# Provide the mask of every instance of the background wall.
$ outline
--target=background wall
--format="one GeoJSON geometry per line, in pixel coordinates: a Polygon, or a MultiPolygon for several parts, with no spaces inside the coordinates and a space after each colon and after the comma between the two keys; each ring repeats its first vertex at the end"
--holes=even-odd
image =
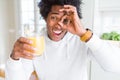
{"type": "Polygon", "coordinates": [[[13,16],[15,16],[14,12],[15,14],[14,7],[14,1],[12,0],[0,0],[0,64],[6,63],[5,62],[6,60],[11,51],[11,47],[13,44],[14,39],[15,41],[15,35],[14,37],[15,33],[15,17],[13,16]]]}

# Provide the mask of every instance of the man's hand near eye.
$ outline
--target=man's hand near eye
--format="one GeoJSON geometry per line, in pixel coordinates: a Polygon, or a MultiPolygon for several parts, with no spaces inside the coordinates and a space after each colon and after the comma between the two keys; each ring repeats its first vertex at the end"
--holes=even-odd
{"type": "Polygon", "coordinates": [[[75,34],[81,37],[86,31],[83,26],[79,17],[78,16],[77,11],[75,7],[70,5],[65,5],[64,8],[63,8],[59,10],[61,12],[65,12],[65,14],[62,18],[64,26],[62,27],[73,34],[75,34]]]}

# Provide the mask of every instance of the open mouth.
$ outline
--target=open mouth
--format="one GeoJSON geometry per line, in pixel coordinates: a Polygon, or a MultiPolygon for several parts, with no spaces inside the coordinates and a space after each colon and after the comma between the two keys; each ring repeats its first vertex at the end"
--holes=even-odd
{"type": "Polygon", "coordinates": [[[53,30],[53,33],[58,36],[59,35],[62,33],[62,30],[53,30]]]}
{"type": "Polygon", "coordinates": [[[64,36],[65,32],[64,34],[64,30],[57,29],[53,29],[51,38],[53,39],[51,40],[57,41],[61,40],[64,36]]]}

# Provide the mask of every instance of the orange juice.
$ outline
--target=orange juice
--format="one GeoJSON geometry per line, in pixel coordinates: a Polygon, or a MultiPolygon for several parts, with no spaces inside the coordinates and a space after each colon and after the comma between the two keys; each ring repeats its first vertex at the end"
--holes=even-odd
{"type": "Polygon", "coordinates": [[[45,46],[44,37],[43,36],[39,37],[30,37],[28,38],[34,42],[30,45],[36,48],[37,49],[35,53],[35,56],[43,55],[42,54],[44,51],[45,46]]]}

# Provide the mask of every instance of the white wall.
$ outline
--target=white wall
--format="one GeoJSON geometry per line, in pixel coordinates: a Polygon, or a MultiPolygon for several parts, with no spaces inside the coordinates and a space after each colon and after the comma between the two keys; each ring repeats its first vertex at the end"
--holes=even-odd
{"type": "Polygon", "coordinates": [[[100,10],[114,10],[112,9],[116,10],[120,10],[120,0],[99,0],[99,3],[100,7],[99,5],[100,10]]]}
{"type": "Polygon", "coordinates": [[[13,41],[15,39],[15,35],[14,37],[15,33],[14,35],[11,34],[14,34],[9,32],[13,31],[11,29],[15,28],[15,24],[14,21],[15,23],[14,18],[15,20],[14,13],[14,7],[13,2],[15,1],[11,0],[0,0],[0,64],[5,63],[5,62],[7,58],[10,53],[13,41]]]}
{"type": "Polygon", "coordinates": [[[0,56],[0,62],[3,63],[6,51],[6,49],[4,48],[6,48],[8,43],[5,43],[8,41],[6,41],[8,36],[7,35],[6,28],[7,30],[8,23],[7,25],[8,21],[7,19],[8,15],[7,16],[8,11],[6,10],[7,8],[7,4],[5,3],[8,3],[4,0],[0,0],[0,6],[1,4],[0,11],[0,43],[1,41],[0,45],[1,43],[0,48],[0,54],[1,58],[0,56]]]}
{"type": "Polygon", "coordinates": [[[82,17],[83,15],[82,21],[85,28],[89,28],[92,29],[93,28],[93,24],[94,10],[94,0],[82,0],[83,2],[81,9],[82,9],[82,17]]]}

